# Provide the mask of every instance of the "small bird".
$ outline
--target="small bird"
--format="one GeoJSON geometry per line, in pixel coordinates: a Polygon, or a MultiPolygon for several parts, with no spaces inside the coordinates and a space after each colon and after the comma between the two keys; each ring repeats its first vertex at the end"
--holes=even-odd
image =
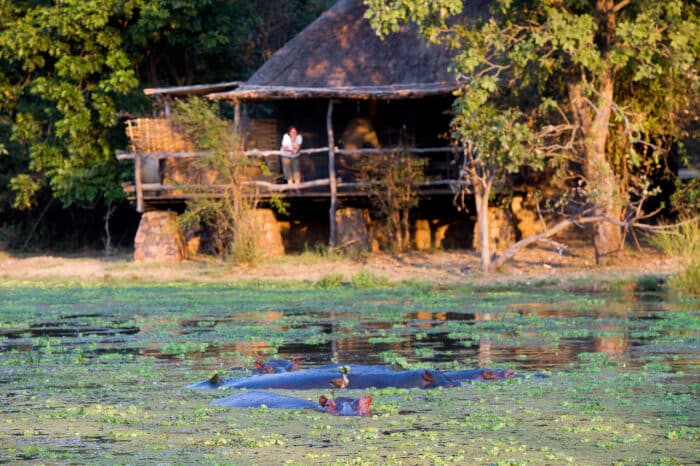
{"type": "Polygon", "coordinates": [[[341,366],[338,370],[342,375],[342,377],[330,380],[329,382],[334,388],[332,391],[333,396],[335,396],[334,389],[339,389],[346,388],[349,384],[349,379],[347,375],[350,371],[350,366],[341,366]]]}

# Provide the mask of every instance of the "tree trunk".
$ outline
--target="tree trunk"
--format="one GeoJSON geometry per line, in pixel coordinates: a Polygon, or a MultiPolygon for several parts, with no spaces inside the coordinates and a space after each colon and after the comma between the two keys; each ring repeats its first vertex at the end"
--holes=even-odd
{"type": "MultiPolygon", "coordinates": [[[[595,207],[592,216],[618,221],[621,219],[622,208],[617,180],[612,166],[606,158],[607,146],[614,95],[614,66],[608,62],[597,77],[596,94],[591,102],[584,94],[584,77],[578,77],[568,88],[570,100],[575,120],[581,129],[583,140],[582,154],[583,162],[583,174],[586,180],[589,200],[595,207]]],[[[593,226],[593,238],[597,264],[609,260],[622,250],[622,231],[620,226],[609,221],[602,220],[593,226]]],[[[602,34],[602,53],[605,63],[613,43],[616,24],[613,0],[597,0],[596,5],[597,20],[602,34]]]]}
{"type": "Polygon", "coordinates": [[[488,210],[491,182],[482,180],[480,181],[474,180],[475,191],[474,189],[476,207],[479,239],[481,251],[481,262],[483,272],[491,272],[491,259],[488,210]]]}
{"type": "MultiPolygon", "coordinates": [[[[621,210],[617,188],[617,181],[612,167],[606,158],[606,145],[608,137],[613,94],[613,71],[609,69],[602,73],[599,89],[600,96],[596,114],[590,127],[585,131],[584,148],[585,154],[584,171],[595,208],[593,215],[608,218],[616,221],[620,220],[621,210]]],[[[594,227],[594,244],[596,255],[596,262],[600,263],[613,257],[621,250],[622,242],[621,227],[608,221],[598,222],[594,227]]]]}

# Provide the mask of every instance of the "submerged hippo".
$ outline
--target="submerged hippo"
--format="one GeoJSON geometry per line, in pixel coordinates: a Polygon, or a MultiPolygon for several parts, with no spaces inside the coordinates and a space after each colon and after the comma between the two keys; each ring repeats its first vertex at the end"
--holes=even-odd
{"type": "Polygon", "coordinates": [[[271,373],[225,378],[217,374],[208,380],[189,385],[188,388],[197,389],[231,388],[246,389],[296,389],[300,390],[317,389],[327,389],[337,385],[339,369],[347,367],[347,385],[343,384],[343,388],[352,389],[381,388],[393,387],[398,388],[416,388],[429,389],[439,387],[453,387],[460,386],[462,382],[475,381],[499,381],[517,377],[511,369],[490,369],[484,368],[446,372],[429,369],[397,371],[389,366],[355,365],[327,365],[313,368],[288,372],[283,371],[271,373]]]}
{"type": "Polygon", "coordinates": [[[277,394],[272,392],[256,391],[244,391],[231,396],[212,401],[211,405],[245,408],[256,408],[265,407],[271,409],[309,409],[339,416],[371,416],[371,409],[372,399],[371,394],[361,398],[349,398],[345,397],[329,398],[321,396],[318,403],[299,398],[277,394]]]}
{"type": "MultiPolygon", "coordinates": [[[[338,369],[345,366],[336,365],[296,371],[227,378],[223,378],[216,375],[208,380],[189,385],[188,388],[195,389],[229,388],[246,389],[295,389],[299,390],[316,389],[326,389],[336,384],[332,383],[338,379],[338,369]]],[[[416,388],[429,389],[439,387],[452,387],[461,385],[459,381],[452,380],[440,371],[423,369],[419,370],[396,371],[384,366],[372,366],[350,365],[347,375],[348,383],[345,388],[350,389],[383,388],[391,387],[400,388],[416,388]]]]}
{"type": "Polygon", "coordinates": [[[300,365],[299,359],[295,357],[290,360],[278,359],[274,359],[263,362],[258,360],[254,362],[255,369],[253,371],[254,374],[267,374],[289,372],[298,370],[300,365]]]}
{"type": "Polygon", "coordinates": [[[476,369],[446,372],[445,375],[451,380],[459,382],[472,381],[500,381],[516,377],[516,375],[511,369],[494,369],[481,368],[476,369]]]}

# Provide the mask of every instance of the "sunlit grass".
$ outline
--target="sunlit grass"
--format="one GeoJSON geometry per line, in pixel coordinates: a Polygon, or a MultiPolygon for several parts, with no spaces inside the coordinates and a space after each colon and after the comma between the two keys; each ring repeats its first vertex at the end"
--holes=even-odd
{"type": "Polygon", "coordinates": [[[653,235],[651,239],[653,244],[667,255],[678,261],[681,266],[680,271],[670,279],[670,286],[684,294],[700,296],[700,220],[686,222],[674,228],[662,231],[653,235]]]}

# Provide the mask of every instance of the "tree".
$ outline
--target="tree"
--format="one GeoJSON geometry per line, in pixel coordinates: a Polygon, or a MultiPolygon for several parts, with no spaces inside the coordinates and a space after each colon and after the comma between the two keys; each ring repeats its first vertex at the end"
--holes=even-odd
{"type": "Polygon", "coordinates": [[[14,206],[23,210],[32,207],[40,190],[46,188],[64,205],[88,203],[101,196],[111,200],[124,198],[119,183],[120,172],[113,156],[109,131],[116,124],[118,99],[137,87],[137,81],[129,59],[122,49],[122,28],[132,15],[136,3],[117,0],[67,0],[62,2],[0,1],[0,86],[3,90],[0,96],[0,134],[6,145],[7,153],[1,164],[12,174],[8,184],[14,193],[14,206]]]}
{"type": "Polygon", "coordinates": [[[699,76],[700,24],[697,5],[677,0],[507,0],[480,1],[487,9],[463,12],[463,0],[365,0],[369,21],[380,34],[390,33],[406,22],[415,22],[426,39],[455,49],[454,70],[462,87],[455,102],[455,134],[459,139],[478,148],[478,162],[499,167],[525,162],[521,154],[535,154],[576,173],[592,218],[600,219],[594,225],[594,244],[598,261],[613,256],[622,246],[622,229],[631,200],[644,201],[653,191],[648,175],[662,164],[671,147],[682,137],[689,120],[697,119],[699,76]],[[503,132],[490,139],[484,133],[511,124],[518,134],[503,132]]]}

